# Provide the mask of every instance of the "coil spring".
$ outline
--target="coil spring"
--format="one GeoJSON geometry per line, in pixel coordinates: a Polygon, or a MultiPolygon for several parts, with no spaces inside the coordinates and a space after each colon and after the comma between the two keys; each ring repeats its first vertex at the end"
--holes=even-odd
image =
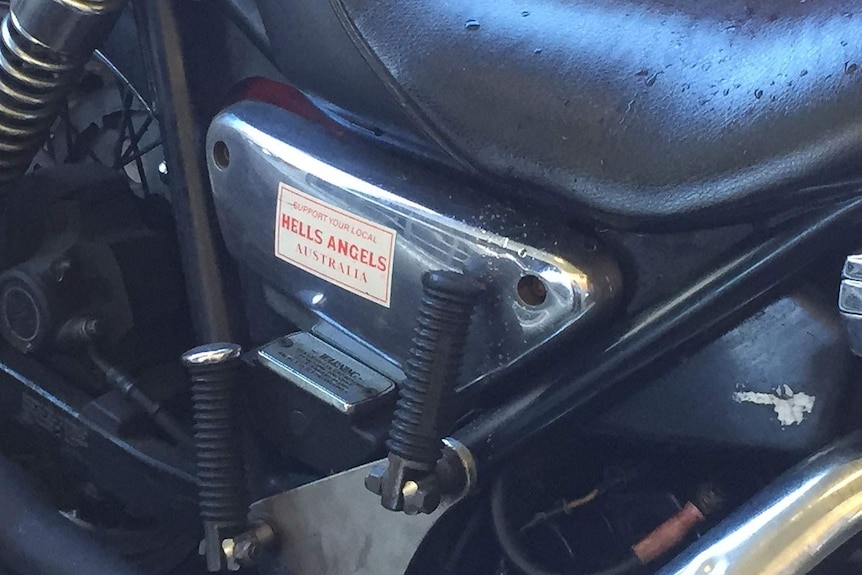
{"type": "Polygon", "coordinates": [[[235,390],[239,367],[239,359],[232,358],[220,363],[209,365],[188,365],[191,376],[195,438],[201,516],[202,520],[223,527],[241,528],[244,523],[247,509],[245,493],[244,471],[241,447],[241,436],[237,426],[235,390]]]}
{"type": "Polygon", "coordinates": [[[401,386],[387,446],[392,453],[412,462],[433,468],[441,454],[441,437],[447,414],[445,410],[454,391],[454,385],[461,372],[472,313],[482,288],[480,284],[456,272],[437,271],[424,274],[422,280],[424,289],[418,316],[418,323],[405,369],[406,378],[401,386]]]}
{"type": "Polygon", "coordinates": [[[32,158],[47,136],[61,104],[86,61],[72,61],[29,38],[10,10],[0,25],[0,185],[7,185],[20,178],[27,169],[32,158]]]}

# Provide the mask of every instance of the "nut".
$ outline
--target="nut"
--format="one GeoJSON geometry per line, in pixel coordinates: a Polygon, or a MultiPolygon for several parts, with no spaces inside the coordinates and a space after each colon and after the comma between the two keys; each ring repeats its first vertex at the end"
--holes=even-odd
{"type": "Polygon", "coordinates": [[[382,495],[383,479],[388,467],[388,463],[384,461],[374,464],[365,479],[365,488],[376,495],[382,495]]]}
{"type": "Polygon", "coordinates": [[[441,501],[441,495],[439,490],[435,484],[428,482],[424,482],[418,483],[414,481],[406,481],[402,490],[404,502],[403,512],[408,515],[415,515],[421,513],[428,514],[433,512],[439,505],[441,501]]]}
{"type": "Polygon", "coordinates": [[[253,562],[256,560],[258,553],[258,547],[255,541],[247,538],[235,542],[234,555],[237,560],[241,563],[246,562],[253,562]]]}
{"type": "Polygon", "coordinates": [[[259,558],[264,548],[275,542],[275,533],[269,524],[261,522],[250,529],[232,538],[222,540],[222,550],[227,563],[228,570],[234,571],[245,565],[253,565],[259,558]]]}

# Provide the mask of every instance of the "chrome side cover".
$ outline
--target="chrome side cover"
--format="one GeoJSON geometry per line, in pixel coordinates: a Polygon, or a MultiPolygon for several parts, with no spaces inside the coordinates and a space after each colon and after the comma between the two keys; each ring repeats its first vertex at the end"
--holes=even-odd
{"type": "Polygon", "coordinates": [[[231,255],[261,276],[269,287],[268,302],[278,312],[352,355],[373,351],[398,367],[407,356],[421,294],[421,275],[431,269],[456,269],[483,280],[488,291],[474,318],[462,384],[477,383],[513,365],[542,346],[612,307],[621,283],[616,263],[594,242],[557,223],[534,220],[521,210],[422,164],[394,155],[361,140],[333,135],[317,125],[269,104],[241,101],[215,118],[208,135],[209,167],[220,226],[231,255]]]}

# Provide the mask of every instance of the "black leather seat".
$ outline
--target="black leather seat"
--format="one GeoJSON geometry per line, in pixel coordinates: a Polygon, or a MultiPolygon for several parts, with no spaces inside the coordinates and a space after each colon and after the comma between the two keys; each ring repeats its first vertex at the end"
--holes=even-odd
{"type": "MultiPolygon", "coordinates": [[[[793,190],[858,172],[862,152],[862,5],[857,0],[332,0],[331,14],[291,26],[305,26],[304,36],[322,35],[317,48],[300,48],[284,56],[286,74],[358,113],[405,125],[399,106],[413,123],[455,157],[483,173],[515,182],[525,195],[556,194],[572,209],[605,218],[637,218],[673,222],[751,213],[755,208],[781,206],[793,190]],[[324,20],[334,29],[332,14],[367,64],[355,56],[344,57],[346,40],[329,56],[341,57],[350,70],[332,71],[333,64],[296,63],[303,49],[320,51],[320,42],[334,40],[318,28],[324,20]],[[341,81],[322,78],[327,73],[341,73],[341,81]],[[363,75],[364,81],[346,80],[345,75],[363,75]],[[367,79],[367,70],[372,70],[378,83],[367,79]],[[343,82],[339,89],[326,83],[343,82]]],[[[284,25],[269,23],[271,36],[285,36],[284,25]]],[[[292,18],[291,4],[270,0],[270,4],[288,8],[282,18],[292,18]]],[[[298,40],[273,37],[274,47],[298,40]]]]}

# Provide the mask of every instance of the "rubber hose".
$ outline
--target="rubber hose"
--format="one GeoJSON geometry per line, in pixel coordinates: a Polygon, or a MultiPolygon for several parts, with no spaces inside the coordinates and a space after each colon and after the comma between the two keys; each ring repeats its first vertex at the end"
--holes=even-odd
{"type": "Polygon", "coordinates": [[[535,563],[530,557],[528,552],[521,543],[518,530],[509,519],[506,512],[507,487],[505,475],[501,473],[496,479],[491,491],[490,502],[492,522],[494,530],[502,551],[507,560],[525,575],[628,575],[641,567],[641,563],[632,555],[618,564],[603,570],[586,573],[579,571],[565,572],[551,571],[535,563]]]}
{"type": "Polygon", "coordinates": [[[6,458],[0,457],[0,565],[18,573],[29,575],[142,575],[115,554],[101,546],[88,535],[62,516],[46,497],[35,489],[24,472],[6,458]]]}

